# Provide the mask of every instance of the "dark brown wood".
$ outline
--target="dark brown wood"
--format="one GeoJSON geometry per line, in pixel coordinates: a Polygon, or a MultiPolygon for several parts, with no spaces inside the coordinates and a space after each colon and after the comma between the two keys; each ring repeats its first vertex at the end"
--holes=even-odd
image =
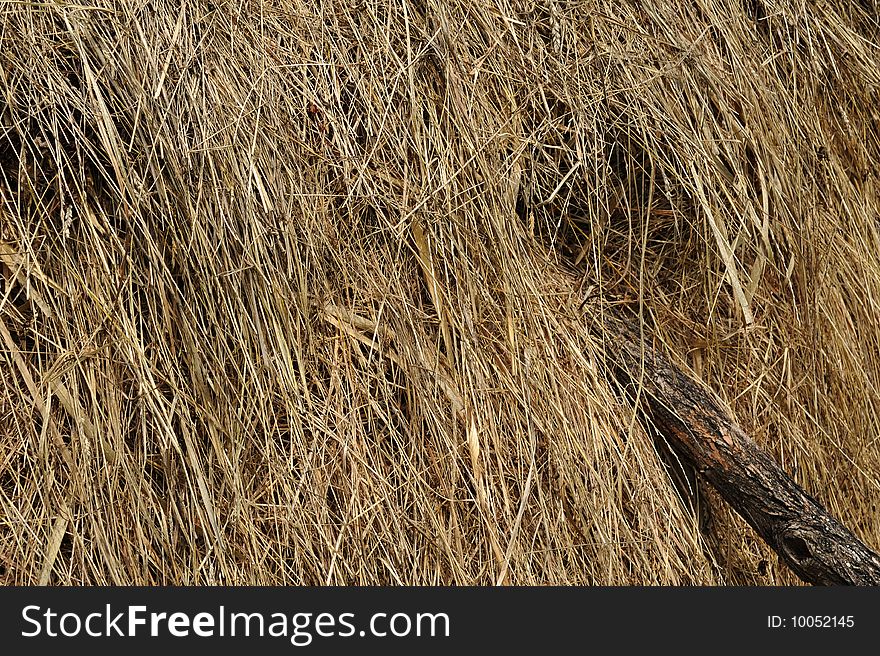
{"type": "Polygon", "coordinates": [[[697,470],[803,581],[820,585],[880,585],[880,555],[870,549],[801,487],[741,429],[713,394],[645,341],[629,322],[603,317],[604,333],[607,338],[614,375],[632,397],[640,399],[643,409],[674,451],[697,470]]]}

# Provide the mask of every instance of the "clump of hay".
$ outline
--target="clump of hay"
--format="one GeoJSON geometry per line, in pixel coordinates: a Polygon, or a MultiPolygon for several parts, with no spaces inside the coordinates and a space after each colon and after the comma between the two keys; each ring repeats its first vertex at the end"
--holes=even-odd
{"type": "Polygon", "coordinates": [[[119,3],[103,0],[89,3],[5,3],[0,16],[0,255],[2,259],[0,421],[0,562],[5,583],[116,584],[717,584],[792,583],[793,578],[761,542],[660,445],[605,374],[602,316],[624,308],[640,317],[644,332],[725,399],[742,425],[804,486],[869,544],[879,545],[880,253],[878,196],[880,55],[877,4],[760,1],[605,2],[449,0],[119,3]]]}

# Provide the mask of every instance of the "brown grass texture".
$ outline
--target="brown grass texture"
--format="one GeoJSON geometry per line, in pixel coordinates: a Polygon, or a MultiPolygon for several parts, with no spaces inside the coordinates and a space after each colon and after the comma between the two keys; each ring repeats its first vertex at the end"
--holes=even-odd
{"type": "Polygon", "coordinates": [[[606,374],[602,315],[624,309],[639,316],[646,336],[721,397],[744,428],[806,489],[872,547],[880,547],[880,30],[876,2],[769,0],[241,0],[5,1],[0,4],[0,575],[4,584],[787,585],[799,582],[749,528],[669,452],[606,374]]]}

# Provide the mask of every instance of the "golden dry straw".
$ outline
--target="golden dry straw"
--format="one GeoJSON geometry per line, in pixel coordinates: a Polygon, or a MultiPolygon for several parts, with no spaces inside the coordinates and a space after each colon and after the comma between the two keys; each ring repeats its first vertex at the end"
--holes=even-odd
{"type": "Polygon", "coordinates": [[[638,314],[643,334],[718,394],[743,426],[791,475],[868,544],[880,545],[880,166],[880,31],[876,2],[765,0],[348,0],[52,2],[0,1],[0,581],[9,584],[796,584],[774,555],[669,453],[603,373],[604,339],[591,328],[614,305],[638,314]]]}

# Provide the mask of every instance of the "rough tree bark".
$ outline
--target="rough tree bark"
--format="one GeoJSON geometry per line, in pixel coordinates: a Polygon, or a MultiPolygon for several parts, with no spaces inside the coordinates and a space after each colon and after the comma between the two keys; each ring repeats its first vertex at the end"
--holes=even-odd
{"type": "Polygon", "coordinates": [[[807,493],[749,438],[712,394],[643,340],[628,321],[606,317],[602,319],[613,371],[619,383],[630,393],[644,402],[644,409],[656,427],[682,459],[690,463],[755,530],[795,573],[805,582],[822,585],[880,585],[880,557],[833,517],[819,502],[807,493]]]}

